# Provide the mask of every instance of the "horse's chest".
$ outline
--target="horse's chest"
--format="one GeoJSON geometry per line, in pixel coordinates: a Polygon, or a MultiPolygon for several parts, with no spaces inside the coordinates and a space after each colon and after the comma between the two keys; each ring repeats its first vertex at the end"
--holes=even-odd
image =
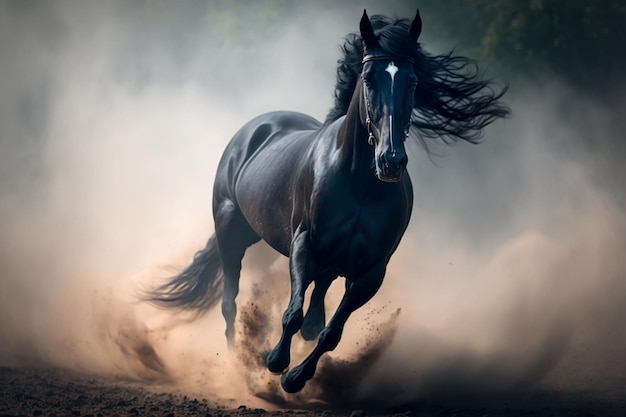
{"type": "Polygon", "coordinates": [[[337,271],[338,275],[351,275],[368,268],[377,263],[388,259],[396,244],[396,235],[391,231],[402,228],[392,222],[379,207],[351,204],[345,203],[332,206],[327,215],[322,214],[316,219],[312,235],[313,243],[319,262],[337,271]]]}

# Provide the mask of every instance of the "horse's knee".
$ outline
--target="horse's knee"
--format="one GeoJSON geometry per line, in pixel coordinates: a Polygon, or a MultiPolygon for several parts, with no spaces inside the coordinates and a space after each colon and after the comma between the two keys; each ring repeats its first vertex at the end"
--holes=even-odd
{"type": "Polygon", "coordinates": [[[336,330],[331,327],[326,327],[320,332],[319,336],[318,345],[321,351],[325,352],[334,350],[338,345],[341,338],[342,334],[341,330],[336,330]]]}
{"type": "Polygon", "coordinates": [[[283,328],[285,332],[292,335],[296,333],[302,326],[304,320],[302,308],[298,308],[296,309],[290,309],[286,310],[283,316],[282,322],[283,328]]]}

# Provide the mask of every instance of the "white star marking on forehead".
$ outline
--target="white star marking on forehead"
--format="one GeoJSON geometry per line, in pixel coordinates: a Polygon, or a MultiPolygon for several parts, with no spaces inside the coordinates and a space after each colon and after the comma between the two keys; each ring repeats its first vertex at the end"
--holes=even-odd
{"type": "Polygon", "coordinates": [[[399,70],[399,69],[392,60],[388,65],[385,71],[389,73],[391,77],[391,91],[392,95],[394,91],[394,85],[395,75],[399,70]]]}
{"type": "MultiPolygon", "coordinates": [[[[394,84],[395,76],[399,69],[392,60],[388,65],[385,71],[389,73],[391,77],[391,94],[394,95],[394,84]]],[[[395,156],[396,152],[393,141],[393,116],[389,114],[389,137],[393,156],[395,156]]]]}
{"type": "Polygon", "coordinates": [[[394,81],[395,75],[398,71],[399,69],[392,60],[388,65],[385,71],[389,73],[392,79],[392,83],[394,81]]]}

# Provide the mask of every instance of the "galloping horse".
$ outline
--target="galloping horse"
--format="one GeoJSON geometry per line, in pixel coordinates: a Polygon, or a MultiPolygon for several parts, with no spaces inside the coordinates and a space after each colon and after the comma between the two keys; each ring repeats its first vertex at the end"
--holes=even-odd
{"type": "Polygon", "coordinates": [[[334,106],[323,124],[304,114],[289,112],[273,112],[259,116],[243,126],[226,147],[218,167],[213,190],[213,210],[215,233],[189,266],[177,276],[147,294],[147,299],[162,306],[205,311],[215,305],[221,293],[227,341],[233,341],[241,262],[247,248],[262,239],[280,253],[290,258],[291,296],[282,320],[282,337],[265,358],[268,369],[279,374],[289,367],[291,338],[299,331],[305,340],[318,339],[317,345],[303,362],[282,375],[281,386],[289,393],[298,392],[314,375],[319,358],[338,345],[345,324],[351,313],[369,301],[381,286],[388,263],[408,225],[413,205],[412,183],[406,171],[407,159],[405,140],[413,134],[420,139],[438,136],[447,141],[459,139],[477,143],[483,127],[509,112],[498,101],[506,89],[495,91],[490,81],[480,80],[473,61],[449,55],[431,56],[423,52],[418,41],[422,26],[419,10],[413,21],[375,16],[370,20],[366,12],[362,16],[359,33],[348,35],[338,67],[334,106]],[[324,299],[331,282],[339,276],[346,278],[345,294],[332,318],[325,323],[324,299]],[[314,282],[314,287],[306,316],[303,312],[305,291],[314,282]]]}

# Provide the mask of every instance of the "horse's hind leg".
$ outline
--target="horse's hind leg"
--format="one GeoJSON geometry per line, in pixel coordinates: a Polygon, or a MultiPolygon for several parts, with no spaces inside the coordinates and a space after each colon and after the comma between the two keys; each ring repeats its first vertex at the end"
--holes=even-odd
{"type": "Polygon", "coordinates": [[[341,338],[344,326],[351,313],[367,302],[378,290],[383,280],[386,267],[384,263],[369,271],[364,275],[348,283],[343,299],[329,323],[319,334],[318,343],[309,356],[300,364],[283,375],[281,379],[281,385],[286,392],[292,393],[300,391],[306,383],[315,373],[317,364],[321,356],[326,352],[335,349],[341,338]]]}
{"type": "Polygon", "coordinates": [[[290,263],[291,293],[289,305],[285,311],[282,320],[282,334],[280,339],[276,346],[268,353],[266,360],[267,367],[272,372],[281,372],[289,366],[290,358],[290,348],[293,335],[299,330],[303,322],[303,310],[304,294],[307,287],[311,281],[312,262],[309,241],[308,231],[304,231],[299,227],[296,232],[293,240],[289,259],[290,263]]]}
{"type": "Polygon", "coordinates": [[[224,286],[222,300],[222,313],[226,322],[226,336],[230,346],[234,340],[234,326],[237,310],[235,299],[239,291],[239,285],[241,262],[247,248],[260,240],[259,236],[254,232],[234,203],[229,200],[222,201],[214,212],[218,247],[223,266],[224,280],[224,286]]]}
{"type": "Polygon", "coordinates": [[[314,340],[319,334],[325,326],[325,313],[324,302],[325,296],[332,282],[332,278],[315,279],[315,286],[311,296],[311,300],[300,331],[302,336],[306,340],[314,340]]]}

